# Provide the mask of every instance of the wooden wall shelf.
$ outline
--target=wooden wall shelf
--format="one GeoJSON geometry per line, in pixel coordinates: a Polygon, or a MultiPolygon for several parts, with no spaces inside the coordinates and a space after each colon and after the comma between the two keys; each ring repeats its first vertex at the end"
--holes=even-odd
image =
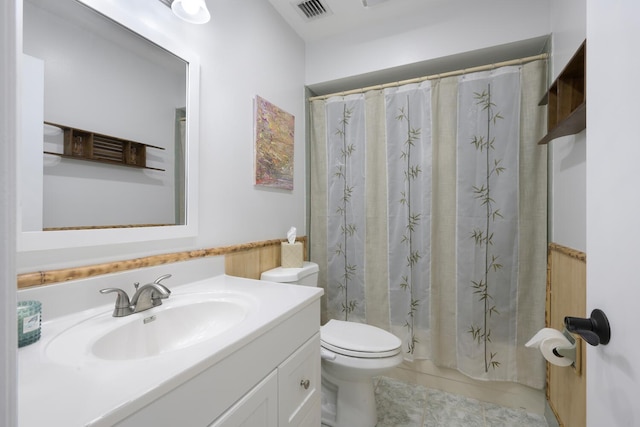
{"type": "Polygon", "coordinates": [[[128,140],[70,127],[49,122],[44,123],[56,127],[63,129],[64,137],[63,153],[57,153],[46,151],[44,153],[55,155],[64,158],[103,163],[145,169],[164,171],[164,169],[150,167],[146,165],[146,152],[148,148],[163,150],[165,149],[160,147],[128,140]]]}
{"type": "Polygon", "coordinates": [[[559,137],[578,133],[586,128],[586,42],[585,40],[566,66],[553,83],[545,96],[541,101],[540,105],[548,104],[548,116],[547,133],[537,144],[546,144],[552,140],[559,137]]]}

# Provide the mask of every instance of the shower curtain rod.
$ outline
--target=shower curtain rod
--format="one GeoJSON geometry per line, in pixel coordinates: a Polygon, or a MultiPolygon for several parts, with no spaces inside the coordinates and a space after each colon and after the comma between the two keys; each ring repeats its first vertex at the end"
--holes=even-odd
{"type": "Polygon", "coordinates": [[[415,78],[383,84],[370,86],[362,88],[329,94],[311,97],[308,99],[309,101],[322,100],[337,96],[344,96],[354,94],[363,93],[372,90],[381,90],[386,88],[402,86],[407,84],[418,83],[428,80],[436,79],[455,76],[476,72],[484,71],[506,66],[518,65],[542,59],[548,59],[547,53],[537,55],[518,59],[509,60],[501,62],[453,71],[415,78]]]}

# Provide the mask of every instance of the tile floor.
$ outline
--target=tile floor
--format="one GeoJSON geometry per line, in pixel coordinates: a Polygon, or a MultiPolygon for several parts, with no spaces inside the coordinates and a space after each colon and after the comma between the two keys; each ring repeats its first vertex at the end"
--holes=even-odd
{"type": "Polygon", "coordinates": [[[528,413],[523,410],[507,408],[458,395],[427,388],[422,386],[408,384],[392,379],[384,377],[377,378],[375,391],[378,410],[378,422],[376,427],[526,427],[547,427],[547,423],[543,415],[528,413]]]}

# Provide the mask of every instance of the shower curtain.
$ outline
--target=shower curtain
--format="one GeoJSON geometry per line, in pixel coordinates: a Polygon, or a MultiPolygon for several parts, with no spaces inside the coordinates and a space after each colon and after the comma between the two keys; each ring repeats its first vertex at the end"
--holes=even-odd
{"type": "Polygon", "coordinates": [[[453,368],[475,379],[513,381],[537,388],[544,387],[544,361],[538,352],[524,348],[524,344],[544,323],[546,271],[546,148],[536,144],[545,129],[545,109],[537,106],[546,86],[546,60],[369,92],[311,102],[311,210],[310,237],[311,259],[320,265],[320,283],[327,293],[323,305],[323,322],[331,318],[368,323],[390,331],[402,339],[406,360],[429,359],[439,366],[453,368]]]}

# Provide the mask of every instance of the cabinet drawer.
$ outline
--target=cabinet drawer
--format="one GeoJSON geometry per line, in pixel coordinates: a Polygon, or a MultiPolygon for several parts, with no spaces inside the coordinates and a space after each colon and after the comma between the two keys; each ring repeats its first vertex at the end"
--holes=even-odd
{"type": "Polygon", "coordinates": [[[300,426],[305,418],[314,418],[309,411],[318,411],[320,399],[321,388],[320,365],[320,337],[318,332],[278,367],[279,416],[279,423],[280,427],[289,426],[300,426]]]}

